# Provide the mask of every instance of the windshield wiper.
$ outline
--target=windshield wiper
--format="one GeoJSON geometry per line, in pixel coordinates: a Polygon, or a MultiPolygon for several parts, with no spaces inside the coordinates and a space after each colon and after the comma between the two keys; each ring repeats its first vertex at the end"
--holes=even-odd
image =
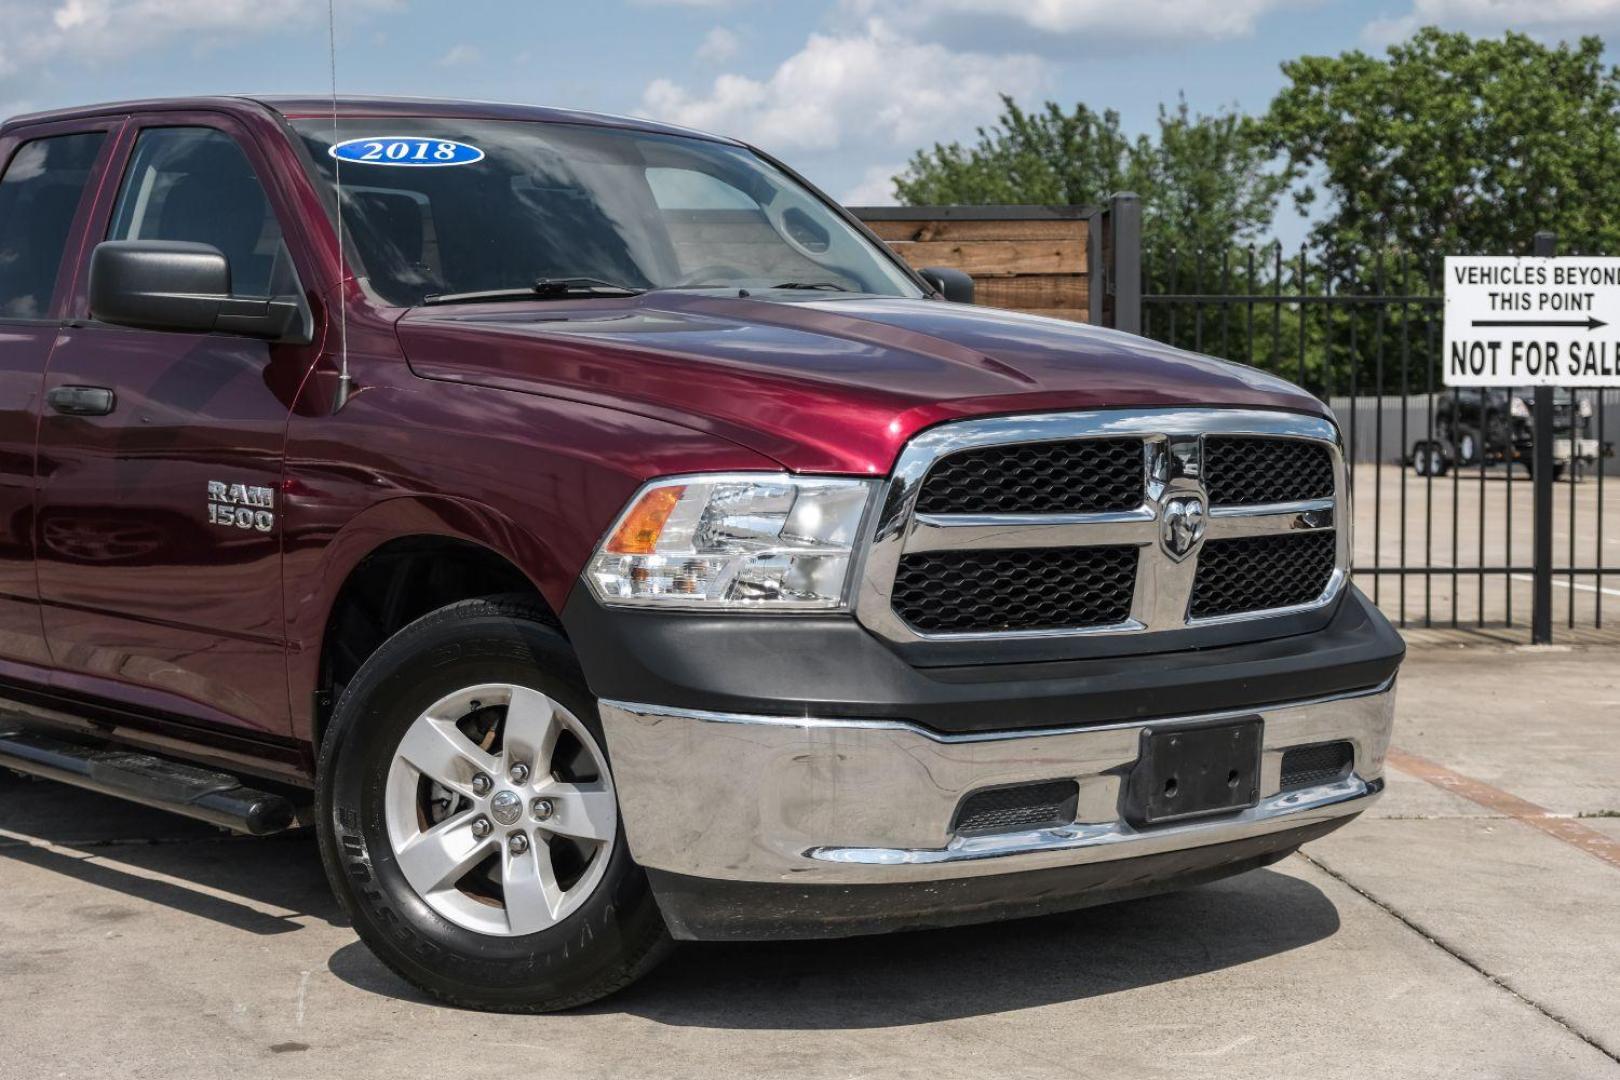
{"type": "Polygon", "coordinates": [[[813,290],[849,292],[846,287],[831,281],[819,281],[817,282],[787,282],[774,285],[770,288],[785,290],[813,290]]]}
{"type": "Polygon", "coordinates": [[[568,277],[564,278],[540,278],[529,287],[429,295],[421,303],[428,305],[562,298],[572,296],[629,297],[643,294],[646,290],[590,277],[568,277]]]}

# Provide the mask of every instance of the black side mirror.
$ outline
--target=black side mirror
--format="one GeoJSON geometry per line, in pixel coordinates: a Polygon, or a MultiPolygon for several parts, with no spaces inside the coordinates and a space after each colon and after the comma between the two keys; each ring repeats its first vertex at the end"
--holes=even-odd
{"type": "Polygon", "coordinates": [[[948,301],[969,304],[973,304],[975,287],[973,278],[965,272],[953,268],[931,267],[917,271],[922,278],[948,301]]]}
{"type": "Polygon", "coordinates": [[[301,302],[280,298],[239,298],[231,296],[231,271],[226,255],[210,245],[175,241],[109,241],[98,244],[92,255],[90,275],[91,316],[106,323],[147,329],[203,333],[221,331],[294,344],[308,344],[312,339],[310,320],[301,302]]]}

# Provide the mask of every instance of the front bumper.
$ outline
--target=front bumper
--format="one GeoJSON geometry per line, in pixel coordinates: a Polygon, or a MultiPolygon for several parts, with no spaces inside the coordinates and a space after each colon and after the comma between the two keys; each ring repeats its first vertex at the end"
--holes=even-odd
{"type": "Polygon", "coordinates": [[[1598,440],[1594,438],[1586,438],[1572,439],[1566,436],[1555,437],[1553,444],[1553,455],[1555,462],[1567,462],[1576,458],[1584,463],[1595,463],[1600,457],[1600,448],[1598,440]]]}
{"type": "Polygon", "coordinates": [[[1185,715],[1188,711],[1225,712],[1320,698],[1377,687],[1394,676],[1405,653],[1401,637],[1366,596],[1352,585],[1337,602],[1318,611],[1190,631],[1102,636],[1053,642],[931,643],[921,652],[884,643],[849,616],[785,617],[606,609],[581,585],[564,608],[563,621],[592,691],[598,698],[703,712],[868,721],[899,721],[945,735],[1091,726],[1185,715]]]}
{"type": "Polygon", "coordinates": [[[1054,729],[944,734],[904,721],[722,713],[602,700],[601,714],[631,853],[652,875],[675,935],[709,938],[854,933],[1051,910],[1202,880],[1263,864],[1358,814],[1379,794],[1393,719],[1394,679],[1369,688],[1263,707],[1054,729]],[[1219,818],[1136,829],[1120,813],[1123,779],[1137,757],[1142,731],[1257,714],[1264,720],[1259,805],[1219,818]],[[1059,827],[975,837],[952,835],[952,820],[964,796],[986,787],[1056,779],[1077,780],[1080,794],[1075,823],[1059,827]],[[1314,787],[1280,791],[1281,756],[1289,747],[1340,740],[1353,744],[1352,774],[1314,787]]]}

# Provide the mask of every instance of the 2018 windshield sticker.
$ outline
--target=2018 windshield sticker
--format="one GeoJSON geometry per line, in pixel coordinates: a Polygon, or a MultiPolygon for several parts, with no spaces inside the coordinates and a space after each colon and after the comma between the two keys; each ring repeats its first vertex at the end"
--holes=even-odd
{"type": "Polygon", "coordinates": [[[409,167],[443,167],[474,164],[484,159],[485,152],[476,146],[452,140],[417,137],[383,136],[348,140],[332,146],[328,152],[333,158],[346,162],[380,166],[409,167]]]}

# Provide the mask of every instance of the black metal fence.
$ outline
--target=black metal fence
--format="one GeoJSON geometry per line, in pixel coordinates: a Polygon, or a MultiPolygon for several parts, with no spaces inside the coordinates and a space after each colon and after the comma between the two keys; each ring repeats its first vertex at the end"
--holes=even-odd
{"type": "Polygon", "coordinates": [[[1354,574],[1359,585],[1403,627],[1516,627],[1546,641],[1552,627],[1601,627],[1620,596],[1620,570],[1606,554],[1620,539],[1620,510],[1605,489],[1607,474],[1618,466],[1604,453],[1620,419],[1620,391],[1482,391],[1445,388],[1442,375],[1441,253],[1319,253],[1272,244],[1209,253],[1141,250],[1138,207],[1129,199],[1112,203],[1105,224],[1115,255],[1105,282],[1113,324],[1171,344],[1254,366],[1296,382],[1330,403],[1345,432],[1354,510],[1354,574]],[[1553,467],[1536,469],[1538,449],[1553,467]]]}

